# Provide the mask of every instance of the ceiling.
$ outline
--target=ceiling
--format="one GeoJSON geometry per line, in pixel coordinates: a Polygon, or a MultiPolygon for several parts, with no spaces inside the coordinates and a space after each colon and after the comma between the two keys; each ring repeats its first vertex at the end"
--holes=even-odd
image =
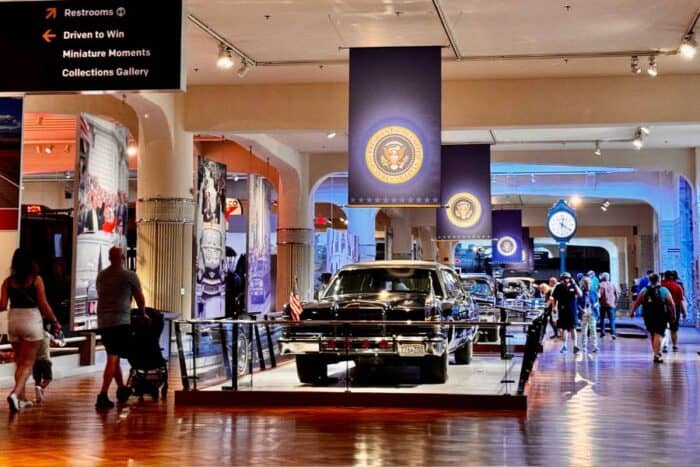
{"type": "MultiPolygon", "coordinates": [[[[593,126],[587,127],[558,126],[535,128],[488,128],[452,129],[442,131],[442,144],[491,143],[494,151],[533,150],[555,150],[594,149],[594,141],[600,141],[601,149],[631,149],[634,136],[637,126],[593,126]],[[628,140],[619,142],[608,142],[611,140],[628,140]]],[[[329,139],[327,132],[313,131],[275,131],[268,134],[283,143],[301,152],[310,153],[340,153],[348,151],[348,138],[346,131],[338,131],[334,137],[329,139]]],[[[648,149],[700,147],[700,124],[655,124],[648,127],[651,133],[644,139],[644,147],[648,149]]]]}
{"type": "MultiPolygon", "coordinates": [[[[576,58],[575,54],[604,53],[627,51],[671,51],[677,48],[700,6],[699,0],[665,0],[662,8],[660,0],[439,0],[463,60],[456,63],[432,0],[186,0],[186,9],[258,62],[272,62],[276,66],[257,66],[242,80],[234,72],[218,70],[214,64],[217,51],[217,42],[188,21],[186,32],[188,79],[189,84],[230,84],[272,82],[347,82],[347,47],[444,45],[443,79],[515,78],[625,75],[629,73],[630,58],[576,58]],[[471,60],[476,57],[507,55],[535,55],[556,54],[563,58],[545,60],[471,60]]],[[[700,73],[700,58],[689,62],[677,56],[659,56],[659,73],[700,73]]]]}

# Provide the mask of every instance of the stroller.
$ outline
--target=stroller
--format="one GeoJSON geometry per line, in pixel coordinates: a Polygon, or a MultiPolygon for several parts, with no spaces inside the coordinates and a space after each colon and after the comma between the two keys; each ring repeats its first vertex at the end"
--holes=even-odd
{"type": "Polygon", "coordinates": [[[159,340],[164,327],[164,320],[161,313],[151,308],[146,308],[146,313],[152,322],[146,323],[138,314],[138,310],[132,310],[132,341],[128,359],[131,367],[127,383],[127,387],[131,389],[133,395],[139,396],[139,401],[143,402],[143,395],[148,394],[155,402],[161,397],[166,398],[168,389],[168,372],[166,360],[163,358],[159,340]]]}

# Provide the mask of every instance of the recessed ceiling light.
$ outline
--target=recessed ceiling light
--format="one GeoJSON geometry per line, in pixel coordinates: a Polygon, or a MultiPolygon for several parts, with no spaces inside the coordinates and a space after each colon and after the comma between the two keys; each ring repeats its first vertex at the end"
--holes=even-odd
{"type": "Polygon", "coordinates": [[[136,145],[134,144],[129,144],[127,148],[127,154],[129,157],[133,157],[137,155],[138,153],[138,149],[136,145]]]}
{"type": "Polygon", "coordinates": [[[48,155],[52,154],[53,152],[54,146],[52,145],[48,145],[44,147],[44,153],[48,155]]]}
{"type": "Polygon", "coordinates": [[[569,204],[574,207],[577,207],[581,205],[582,203],[582,199],[581,197],[577,195],[574,195],[569,198],[569,204]]]}

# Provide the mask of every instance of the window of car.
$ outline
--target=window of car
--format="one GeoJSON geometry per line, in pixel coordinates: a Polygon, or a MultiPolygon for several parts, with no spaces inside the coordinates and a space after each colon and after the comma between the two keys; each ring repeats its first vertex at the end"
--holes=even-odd
{"type": "Polygon", "coordinates": [[[324,297],[354,294],[374,294],[396,292],[430,293],[431,281],[436,295],[442,294],[440,283],[434,271],[424,268],[368,268],[366,269],[351,269],[340,271],[325,292],[324,297]]]}
{"type": "Polygon", "coordinates": [[[459,293],[461,288],[459,279],[453,271],[447,269],[443,269],[442,272],[445,285],[447,292],[447,297],[456,297],[459,293]]]}

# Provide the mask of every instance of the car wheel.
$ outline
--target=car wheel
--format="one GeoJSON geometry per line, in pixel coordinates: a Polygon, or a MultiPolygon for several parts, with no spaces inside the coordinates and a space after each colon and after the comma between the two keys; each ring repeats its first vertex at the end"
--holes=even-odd
{"type": "Polygon", "coordinates": [[[445,383],[447,379],[448,361],[448,353],[447,351],[443,353],[443,355],[438,357],[434,356],[430,356],[424,357],[421,363],[420,371],[421,381],[428,383],[445,383]]]}
{"type": "Polygon", "coordinates": [[[239,330],[237,350],[238,352],[236,366],[239,378],[243,376],[249,371],[250,357],[250,351],[248,343],[248,339],[246,335],[243,330],[239,330]]]}
{"type": "Polygon", "coordinates": [[[455,357],[455,362],[458,364],[470,364],[472,359],[473,351],[473,341],[470,340],[462,346],[456,349],[454,353],[455,357]]]}
{"type": "Polygon", "coordinates": [[[312,384],[316,384],[324,381],[327,377],[327,365],[320,357],[312,355],[296,355],[296,365],[298,378],[301,383],[312,384]]]}

